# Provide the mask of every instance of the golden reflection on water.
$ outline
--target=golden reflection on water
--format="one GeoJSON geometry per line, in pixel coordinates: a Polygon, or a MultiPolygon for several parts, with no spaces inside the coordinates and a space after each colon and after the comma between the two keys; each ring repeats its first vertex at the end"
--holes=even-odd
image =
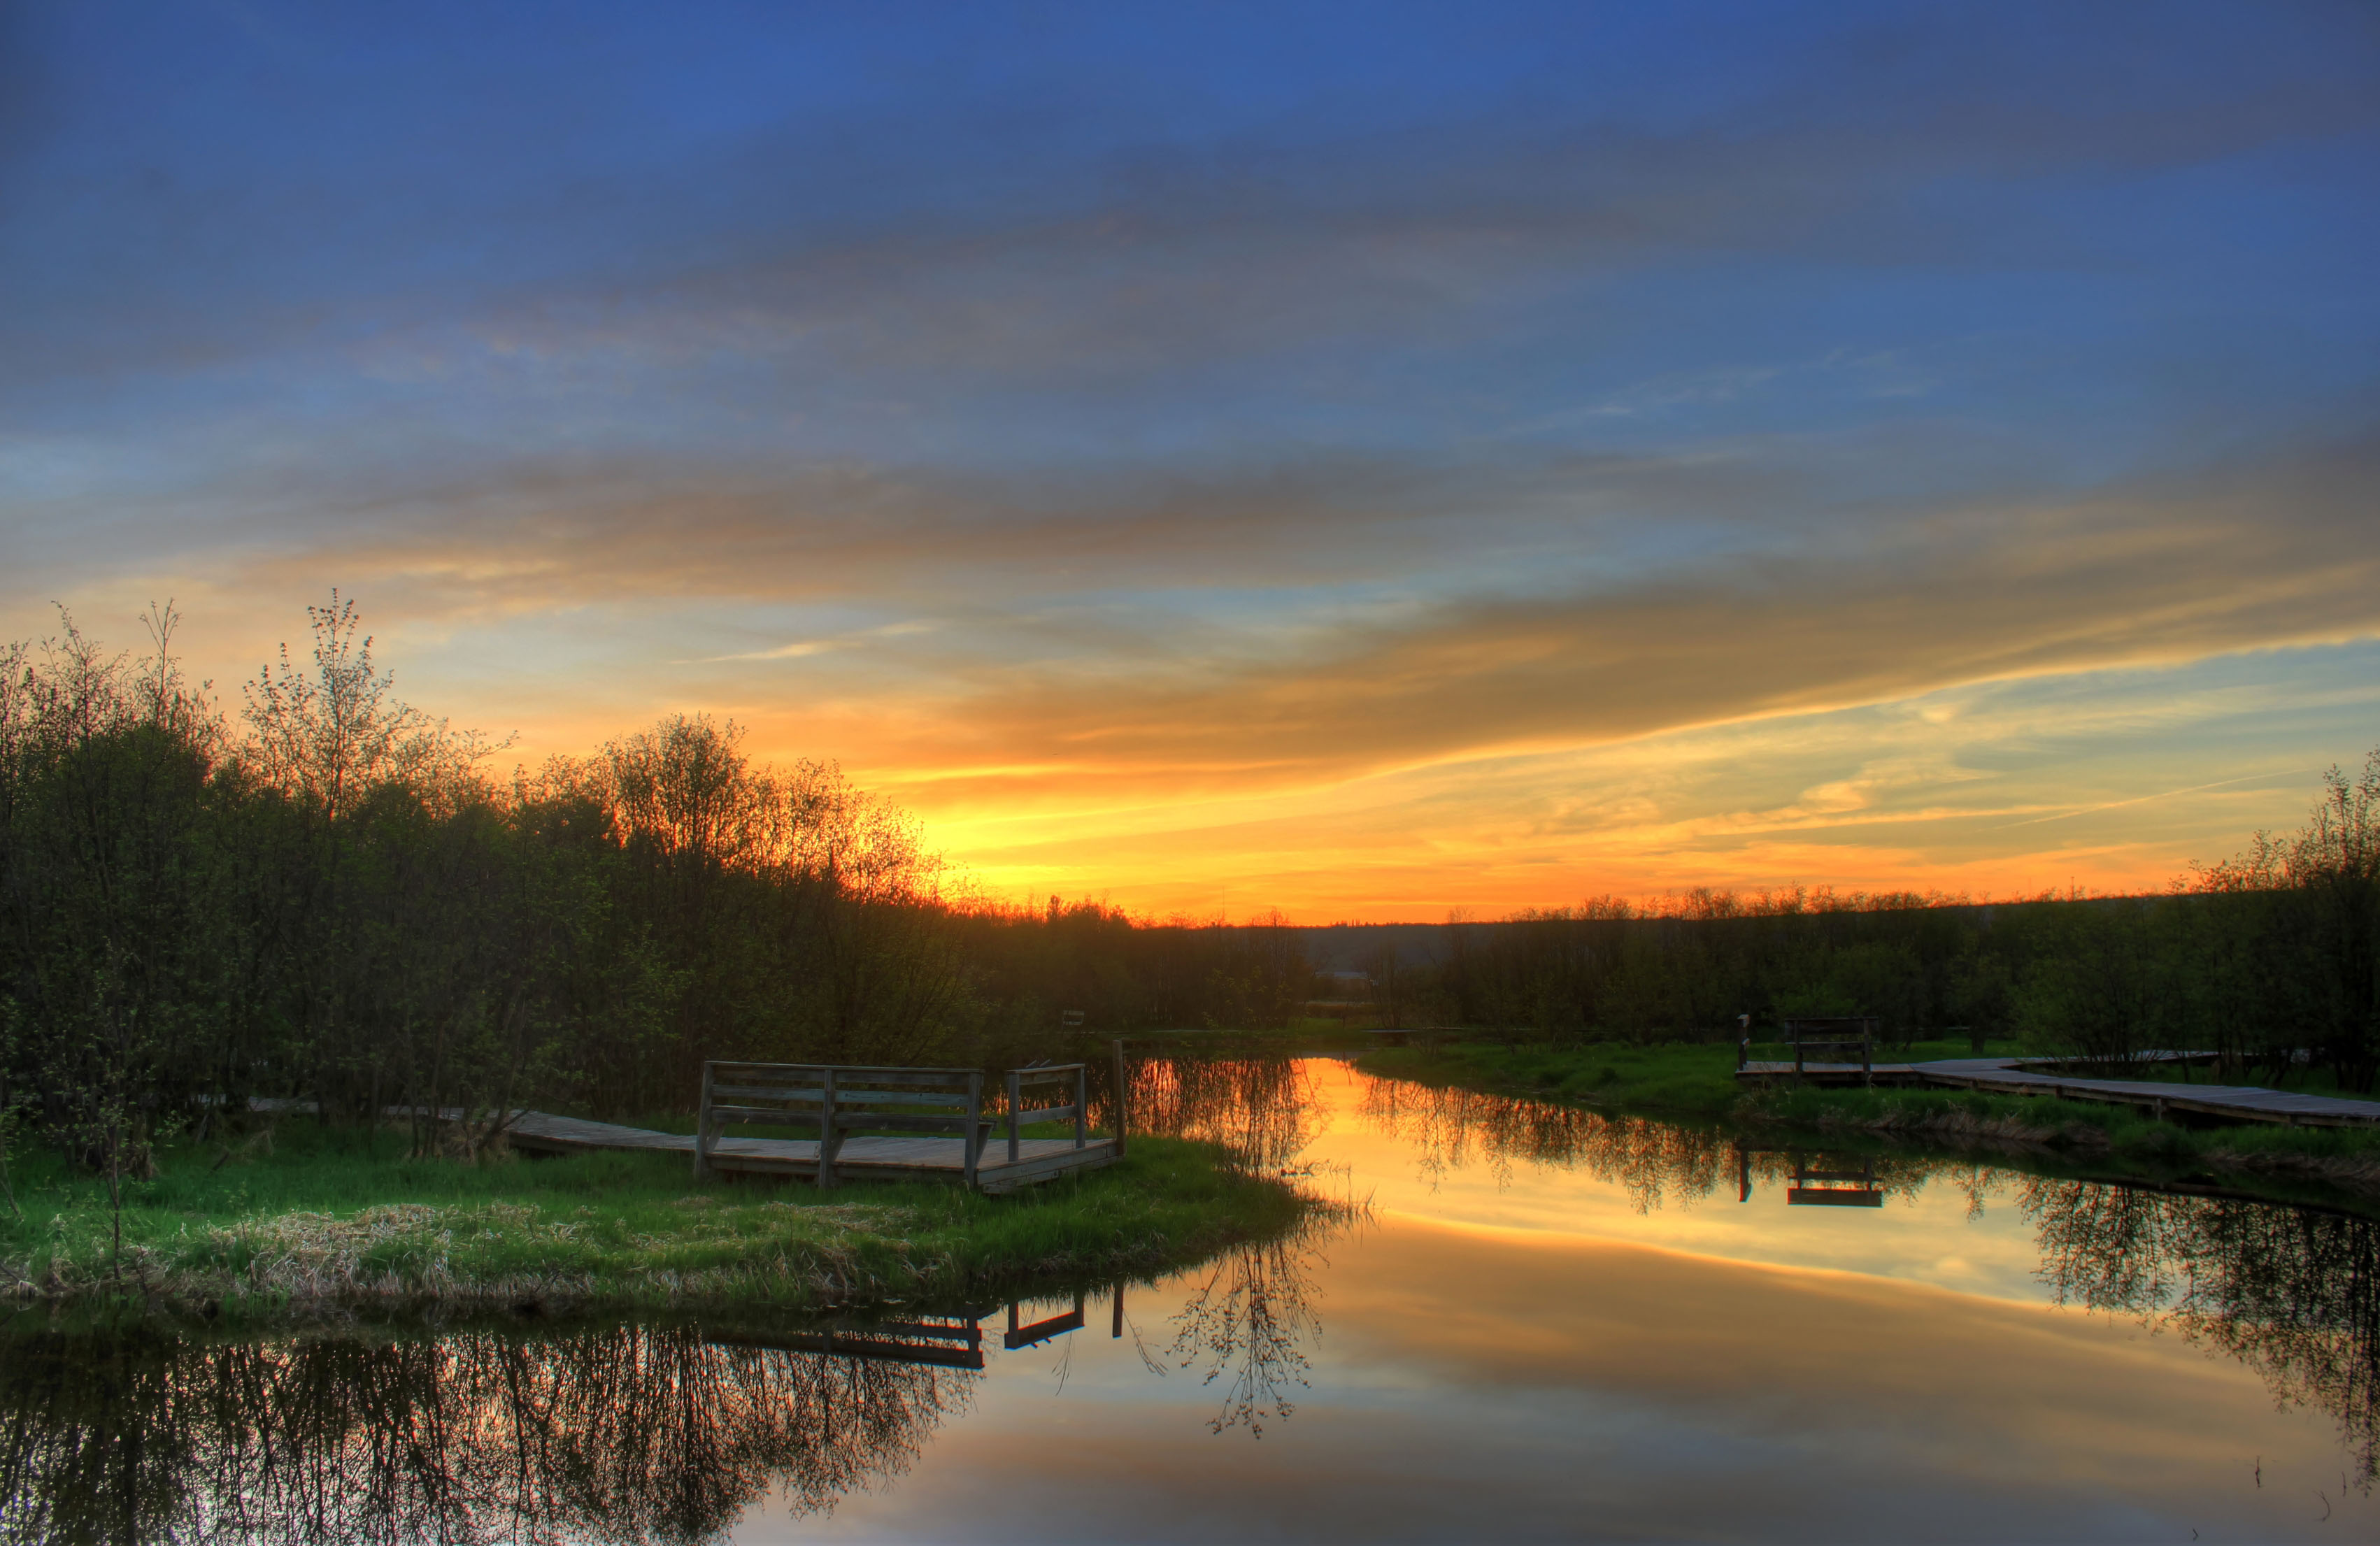
{"type": "MultiPolygon", "coordinates": [[[[1983,1300],[2013,1301],[2026,1324],[2054,1324],[2031,1306],[2070,1306],[2114,1316],[2149,1335],[2168,1333],[2260,1378],[2277,1403],[2324,1413],[2346,1447],[2350,1485],[2371,1486],[2380,1431],[2380,1225],[2350,1213],[2042,1177],[1963,1158],[1753,1146],[1716,1130],[1597,1112],[1573,1105],[1370,1077],[1317,1058],[1288,1071],[1243,1068],[1167,1079],[1214,1102],[1296,1098],[1299,1120],[1177,1102],[1168,1110],[1209,1133],[1266,1132],[1272,1164],[1319,1157],[1352,1167],[1379,1213],[1493,1236],[1445,1255],[1466,1261],[1495,1248],[1500,1283],[1523,1271],[1527,1248],[1561,1251],[1600,1241],[1701,1259],[1663,1293],[1673,1316],[1631,1329],[1633,1339],[1717,1349],[1739,1383],[1755,1365],[1724,1331],[1729,1312],[1688,1313],[1696,1291],[1730,1280],[1720,1262],[1769,1268],[1770,1294],[1802,1294],[1813,1269],[1831,1278],[1924,1286],[1959,1292],[1961,1325],[1990,1313],[1983,1300]],[[1280,1135],[1294,1130],[1305,1146],[1284,1154],[1280,1135]]],[[[1364,1299],[1374,1279],[1342,1273],[1332,1275],[1333,1304],[1364,1299]]],[[[1608,1304],[1616,1280],[1602,1273],[1593,1294],[1608,1304]]],[[[1504,1321],[1506,1341],[1534,1341],[1504,1321]]],[[[1960,1339],[1937,1331],[1937,1348],[1960,1339]]]]}
{"type": "Polygon", "coordinates": [[[994,1367],[973,1419],[952,1427],[899,1492],[847,1498],[829,1526],[748,1521],[738,1537],[750,1542],[812,1538],[1032,1539],[982,1519],[980,1500],[993,1495],[1047,1539],[1676,1539],[1932,1540],[2289,1539],[2369,1530],[2373,1500],[2340,1473],[2338,1445],[2320,1415],[2277,1409],[2259,1371],[2131,1321],[1991,1299],[1889,1279],[1720,1261],[1619,1241],[1499,1236],[1393,1217],[1309,1246],[1291,1273],[1266,1272],[1202,1299],[1208,1274],[1191,1274],[1139,1296],[1206,1310],[1245,1295],[1222,1322],[1222,1357],[1198,1359],[1195,1390],[1172,1390],[1125,1346],[1076,1347],[1062,1402],[1042,1370],[994,1367]],[[1219,1419],[1212,1389],[1241,1370],[1293,1370],[1295,1383],[1256,1437],[1219,1419]],[[1250,1335],[1303,1322],[1282,1345],[1249,1348],[1250,1335]]]}
{"type": "Polygon", "coordinates": [[[2131,1317],[2231,1358],[2260,1374],[2281,1404],[2322,1410],[2337,1422],[2364,1485],[2380,1474],[2380,1226],[2368,1219],[2343,1214],[2213,1198],[2178,1196],[2034,1178],[2024,1184],[2023,1210],[2039,1230],[2043,1280],[2060,1302],[2131,1317]]]}
{"type": "MultiPolygon", "coordinates": [[[[1070,1293],[984,1370],[845,1354],[798,1324],[731,1333],[659,1324],[394,1336],[359,1328],[244,1341],[25,1328],[0,1338],[0,1540],[669,1540],[827,1534],[970,1539],[1022,1519],[1033,1540],[1271,1532],[1320,1539],[1495,1534],[1767,1537],[2166,1538],[2186,1528],[2264,1539],[2369,1528],[2380,1410],[2380,1234],[2367,1217],[2039,1177],[1960,1160],[1744,1148],[1718,1133],[1525,1100],[1378,1082],[1330,1062],[1249,1059],[1143,1067],[1135,1080],[1137,1126],[1224,1141],[1272,1172],[1346,1165],[1375,1206],[1118,1293],[1104,1314],[1070,1293]]],[[[897,1354],[898,1328],[877,1326],[865,1346],[897,1354]]],[[[936,1358],[974,1357],[940,1324],[936,1358]]]]}
{"type": "Polygon", "coordinates": [[[1438,1088],[1361,1076],[1353,1113],[1363,1123],[1411,1149],[1418,1176],[1434,1187],[1475,1164],[1503,1190],[1517,1184],[1519,1166],[1569,1168],[1619,1189],[1641,1215],[1670,1202],[1696,1202],[1733,1187],[1738,1201],[1746,1201],[1755,1183],[1782,1186],[1807,1193],[1856,1192],[1862,1201],[1912,1196],[1931,1181],[1947,1178],[1967,1200],[1970,1213],[1980,1212],[1979,1166],[1897,1155],[1862,1155],[1835,1162],[1854,1166],[1863,1176],[1859,1188],[1805,1184],[1806,1171],[1828,1166],[1828,1155],[1814,1147],[1755,1147],[1710,1129],[1461,1089],[1438,1088]]]}
{"type": "MultiPolygon", "coordinates": [[[[1571,1169],[1620,1190],[1640,1215],[1669,1202],[1692,1203],[1732,1189],[1742,1202],[1751,1182],[1790,1187],[1809,1161],[1826,1162],[1828,1154],[1814,1147],[1747,1147],[1745,1141],[1706,1129],[1499,1094],[1370,1078],[1357,1073],[1351,1113],[1363,1124],[1411,1149],[1419,1178],[1439,1186],[1455,1173],[1477,1165],[1500,1190],[1516,1185],[1520,1166],[1571,1169]]],[[[1865,1187],[1885,1198],[1910,1198],[1937,1179],[1948,1179],[1961,1192],[1971,1214],[1979,1212],[1983,1166],[1952,1159],[1867,1154],[1842,1161],[1866,1172],[1865,1187]]]]}
{"type": "Polygon", "coordinates": [[[1186,1292],[1181,1310],[1172,1319],[1174,1334],[1170,1351],[1182,1369],[1206,1368],[1201,1385],[1221,1388],[1220,1408],[1208,1425],[1215,1434],[1238,1426],[1260,1437],[1268,1419],[1287,1419],[1295,1410],[1293,1391],[1310,1387],[1311,1364],[1305,1347],[1319,1332],[1314,1276],[1320,1245],[1312,1234],[1236,1249],[1180,1280],[1186,1292]]]}
{"type": "Polygon", "coordinates": [[[1251,1166],[1270,1172],[1293,1166],[1328,1120],[1328,1108],[1316,1081],[1317,1069],[1338,1068],[1328,1060],[1278,1057],[1148,1059],[1134,1066],[1130,1120],[1134,1129],[1222,1144],[1237,1153],[1251,1166]]]}

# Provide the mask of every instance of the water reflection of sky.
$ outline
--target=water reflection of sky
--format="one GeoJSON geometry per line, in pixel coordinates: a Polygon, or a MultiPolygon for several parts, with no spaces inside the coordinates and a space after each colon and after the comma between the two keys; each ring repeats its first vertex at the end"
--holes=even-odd
{"type": "MultiPolygon", "coordinates": [[[[1207,1428],[1214,1391],[1178,1367],[1160,1379],[1096,1325],[1067,1347],[999,1358],[969,1418],[946,1429],[906,1479],[841,1503],[832,1519],[750,1518],[739,1540],[809,1537],[1030,1540],[1779,1539],[2005,1540],[2316,1539],[2370,1533],[2370,1502],[2339,1487],[2336,1433],[2319,1414],[2279,1412],[2254,1374],[2182,1342],[2107,1320],[1961,1297],[1894,1280],[1803,1274],[1608,1242],[1488,1236],[1393,1217],[1330,1248],[1314,1286],[1323,1330],[1293,1411],[1257,1438],[1207,1428]]],[[[1180,1281],[1133,1297],[1133,1318],[1158,1332],[1180,1281]]]]}
{"type": "Polygon", "coordinates": [[[1369,1193],[1375,1213],[1532,1239],[1600,1239],[1658,1247],[1734,1261],[1891,1277],[1982,1295],[2039,1302],[2043,1298],[2033,1229],[2015,1207],[2016,1178],[2005,1172],[1985,1172],[1977,1212],[1968,1192],[1944,1175],[1891,1191],[1881,1211],[1787,1205],[1784,1186],[1772,1178],[1755,1184],[1751,1200],[1739,1203],[1731,1167],[1716,1189],[1699,1197],[1672,1186],[1652,1200],[1581,1165],[1500,1158],[1475,1141],[1457,1161],[1362,1114],[1366,1093],[1377,1082],[1342,1062],[1315,1058],[1306,1065],[1318,1131],[1305,1153],[1318,1165],[1347,1166],[1358,1194],[1369,1193]]]}
{"type": "Polygon", "coordinates": [[[1151,1124],[1239,1138],[1248,1152],[1314,1164],[1373,1200],[1368,1217],[1324,1219],[1302,1238],[1244,1246],[1157,1283],[1111,1289],[1014,1309],[1033,1345],[1007,1348],[1010,1308],[912,1324],[818,1324],[752,1307],[724,1318],[189,1335],[143,1323],[113,1329],[20,1312],[0,1347],[0,1541],[225,1540],[408,1542],[853,1539],[1013,1541],[1277,1540],[2301,1540],[2372,1538],[2380,1515],[2366,1489],[2380,1431],[2380,1229],[2360,1216],[2037,1178],[1916,1158],[1874,1160],[1883,1207],[1787,1207],[1783,1159],[1758,1155],[1754,1200],[1739,1204],[1735,1150],[1714,1135],[1529,1102],[1368,1081],[1338,1067],[1253,1062],[1149,1066],[1135,1093],[1151,1124]]]}
{"type": "Polygon", "coordinates": [[[797,1524],[771,1513],[747,1517],[738,1540],[831,1537],[1023,1540],[1578,1539],[2171,1540],[2368,1539],[2380,1514],[2346,1474],[2353,1463],[2331,1413],[2282,1400],[2255,1369],[2139,1317],[2055,1307],[2015,1177],[1984,1177],[1974,1215],[1967,1188],[1938,1177],[1873,1209],[1790,1208],[1773,1181],[1739,1204],[1732,1168],[1708,1195],[1659,1199],[1581,1166],[1447,1153],[1366,1111],[1366,1080],[1332,1064],[1312,1068],[1309,1160],[1347,1168],[1372,1222],[1292,1254],[1304,1383],[1285,1388],[1292,1410],[1216,1431],[1232,1371],[1211,1337],[1177,1341],[1184,1304],[1231,1282],[1230,1262],[1128,1293],[1129,1335],[1111,1340],[1103,1312],[1081,1334],[994,1360],[969,1417],[946,1428],[908,1476],[797,1524]]]}

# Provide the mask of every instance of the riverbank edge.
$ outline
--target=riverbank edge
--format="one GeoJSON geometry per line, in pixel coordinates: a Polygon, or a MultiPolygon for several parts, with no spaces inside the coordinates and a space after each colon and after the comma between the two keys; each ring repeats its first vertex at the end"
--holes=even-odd
{"type": "Polygon", "coordinates": [[[0,1299],[25,1308],[122,1309],[237,1326],[315,1322],[370,1313],[553,1316],[641,1312],[861,1313],[1022,1297],[1124,1278],[1147,1278],[1293,1233],[1333,1205],[1286,1180],[1248,1171],[1222,1146],[1138,1135],[1117,1164],[1000,1198],[929,1183],[850,1184],[834,1191],[762,1179],[689,1185],[681,1161],[616,1153],[514,1164],[480,1195],[426,1201],[385,1200],[354,1207],[281,1207],[218,1220],[185,1216],[168,1235],[152,1209],[128,1211],[125,1244],[114,1245],[109,1217],[88,1208],[53,1217],[42,1246],[0,1250],[0,1299]],[[593,1184],[574,1193],[574,1167],[593,1184]]]}
{"type": "Polygon", "coordinates": [[[2167,1185],[2201,1172],[2286,1202],[2306,1200],[2276,1189],[2313,1186],[2348,1194],[2362,1202],[2380,1201],[2380,1135],[2260,1125],[2190,1128],[2157,1121],[2130,1107],[2060,1102],[2058,1121],[2041,1121],[2039,1099],[1940,1089],[1781,1088],[1750,1091],[1732,1088],[1732,1046],[1683,1046],[1664,1051],[1707,1053],[1714,1069],[1724,1068],[1729,1087],[1666,1100],[1565,1089],[1562,1079],[1547,1080],[1566,1060],[1585,1069],[1597,1060],[1597,1048],[1548,1050],[1473,1045],[1437,1049],[1378,1049],[1356,1059],[1356,1067],[1379,1078],[1583,1106],[1609,1114],[1707,1122],[1767,1145],[1796,1134],[1827,1139],[1855,1137],[2069,1168],[2084,1166],[2098,1178],[2167,1185]]]}

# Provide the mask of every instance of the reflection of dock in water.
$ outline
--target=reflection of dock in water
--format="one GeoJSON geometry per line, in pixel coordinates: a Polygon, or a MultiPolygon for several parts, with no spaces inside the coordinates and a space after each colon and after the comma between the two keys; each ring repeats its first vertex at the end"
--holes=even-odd
{"type": "Polygon", "coordinates": [[[1766,1150],[1738,1145],[1736,1149],[1739,1175],[1739,1202],[1748,1202],[1753,1191],[1752,1156],[1756,1153],[1782,1154],[1792,1164],[1793,1178],[1786,1190],[1787,1205],[1881,1207],[1885,1197],[1873,1159],[1864,1160],[1858,1170],[1816,1168],[1811,1164],[1812,1154],[1797,1149],[1766,1150]]]}
{"type": "MultiPolygon", "coordinates": [[[[994,1308],[965,1309],[952,1315],[832,1325],[799,1331],[761,1333],[722,1332],[705,1336],[710,1346],[762,1349],[976,1371],[986,1368],[983,1323],[996,1314],[994,1308]]],[[[1004,1351],[1021,1350],[1085,1327],[1087,1292],[1076,1291],[1072,1310],[1029,1323],[1021,1321],[1025,1301],[1011,1301],[1006,1307],[1006,1328],[1001,1338],[1004,1351]]],[[[1111,1337],[1123,1335],[1123,1284],[1118,1283],[1112,1290],[1111,1337]]]]}

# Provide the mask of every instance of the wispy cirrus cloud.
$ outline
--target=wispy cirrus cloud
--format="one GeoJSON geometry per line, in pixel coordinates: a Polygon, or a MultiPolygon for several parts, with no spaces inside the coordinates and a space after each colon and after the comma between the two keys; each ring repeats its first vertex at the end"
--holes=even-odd
{"type": "Polygon", "coordinates": [[[694,669],[680,689],[779,695],[787,711],[833,685],[734,675],[831,657],[898,670],[902,690],[874,702],[868,728],[844,724],[872,766],[933,779],[944,798],[1156,800],[1220,787],[1312,787],[1436,761],[1644,735],[1708,722],[1910,696],[1957,682],[2203,656],[2380,630],[2380,532],[2369,502],[2380,458],[2361,441],[2214,467],[2189,480],[2135,478],[2056,501],[1973,498],[1934,508],[1808,512],[1728,522],[1720,490],[1755,500],[1764,480],[1724,467],[1492,470],[1477,480],[1427,468],[1400,486],[1378,467],[1365,474],[1395,497],[1376,506],[1347,497],[1352,479],[1290,474],[1181,489],[1176,500],[1053,509],[996,500],[997,516],[942,488],[840,473],[824,484],[577,510],[562,501],[534,515],[444,526],[432,537],[254,557],[222,579],[231,589],[294,586],[335,573],[403,619],[446,628],[565,605],[632,609],[650,618],[724,606],[755,633],[791,607],[851,616],[844,626],[653,660],[694,669]],[[1442,545],[1466,530],[1497,562],[1451,576],[1442,545]],[[1677,548],[1660,542],[1659,500],[1694,513],[1694,539],[1677,548]]]}
{"type": "Polygon", "coordinates": [[[873,11],[603,16],[565,30],[426,3],[395,48],[383,18],[261,4],[252,28],[197,7],[136,18],[101,1],[10,16],[0,131],[0,633],[37,632],[53,596],[100,615],[152,593],[180,597],[228,680],[334,581],[360,593],[415,695],[564,750],[677,708],[735,714],[770,751],[838,755],[1005,866],[1059,860],[1067,828],[1209,882],[1237,867],[1317,897],[1333,863],[1408,899],[1427,886],[1533,900],[1595,853],[1764,874],[1828,858],[1869,874],[2067,849],[2063,822],[1989,839],[1981,827],[2095,805],[2120,827],[2142,791],[2222,782],[2146,765],[2061,802],[2036,789],[1969,803],[1985,752],[1945,724],[1903,747],[1783,756],[1807,721],[1899,734],[1891,710],[1991,682],[2030,685],[2308,643],[2351,654],[2374,633],[2373,247],[2380,35],[2354,7],[2185,6],[2138,18],[2046,4],[1866,12],[1397,13],[1352,36],[1338,15],[1088,12],[1031,26],[946,7],[922,29],[873,11]],[[1609,774],[1629,745],[1682,749],[1736,727],[1795,774],[1737,769],[1731,792],[1609,774]],[[1599,792],[1562,793],[1555,767],[1593,764],[1599,792]]]}

